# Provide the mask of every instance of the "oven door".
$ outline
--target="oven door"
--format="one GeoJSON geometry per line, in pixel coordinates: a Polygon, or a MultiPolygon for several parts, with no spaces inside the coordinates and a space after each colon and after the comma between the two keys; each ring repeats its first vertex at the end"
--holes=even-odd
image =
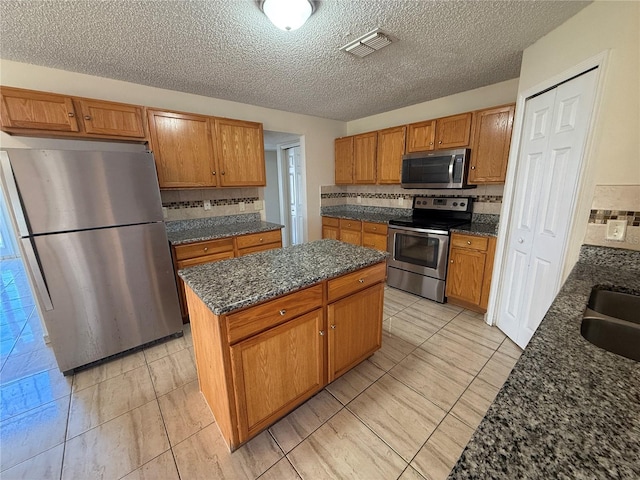
{"type": "Polygon", "coordinates": [[[446,275],[447,259],[449,244],[449,236],[447,232],[441,232],[435,233],[429,230],[410,227],[405,227],[390,226],[388,232],[388,251],[392,253],[388,264],[393,267],[438,279],[445,280],[446,275]]]}

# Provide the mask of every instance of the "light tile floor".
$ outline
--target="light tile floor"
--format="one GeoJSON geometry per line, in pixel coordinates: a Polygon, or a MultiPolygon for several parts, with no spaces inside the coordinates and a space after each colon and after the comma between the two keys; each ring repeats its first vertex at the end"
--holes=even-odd
{"type": "Polygon", "coordinates": [[[347,479],[445,479],[522,352],[497,329],[486,325],[479,315],[454,306],[438,304],[394,289],[386,288],[382,349],[233,454],[229,453],[198,388],[192,343],[188,326],[184,336],[79,373],[71,377],[61,376],[50,348],[43,343],[42,330],[20,259],[1,262],[0,381],[0,478],[5,479],[198,479],[347,479]]]}

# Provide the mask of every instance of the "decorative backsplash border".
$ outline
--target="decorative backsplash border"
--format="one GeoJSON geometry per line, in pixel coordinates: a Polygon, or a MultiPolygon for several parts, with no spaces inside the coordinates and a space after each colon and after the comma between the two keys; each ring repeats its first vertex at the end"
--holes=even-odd
{"type": "Polygon", "coordinates": [[[443,194],[439,195],[433,194],[426,195],[422,194],[400,193],[372,193],[340,192],[335,193],[325,193],[321,194],[321,199],[346,198],[357,198],[359,195],[361,198],[372,199],[398,199],[400,198],[412,200],[415,196],[440,197],[473,197],[475,202],[486,203],[501,203],[503,199],[503,196],[493,195],[483,195],[475,196],[471,194],[467,195],[457,195],[443,194]]]}
{"type": "Polygon", "coordinates": [[[626,220],[628,226],[640,226],[640,211],[609,210],[591,210],[588,223],[595,224],[606,224],[608,220],[626,220]]]}
{"type": "MultiPolygon", "coordinates": [[[[252,203],[259,200],[259,197],[246,197],[244,198],[211,199],[210,201],[212,206],[222,206],[237,205],[242,202],[247,203],[252,203]]],[[[202,208],[204,208],[204,200],[197,200],[195,201],[190,201],[168,202],[163,203],[162,206],[168,209],[202,208]]]]}

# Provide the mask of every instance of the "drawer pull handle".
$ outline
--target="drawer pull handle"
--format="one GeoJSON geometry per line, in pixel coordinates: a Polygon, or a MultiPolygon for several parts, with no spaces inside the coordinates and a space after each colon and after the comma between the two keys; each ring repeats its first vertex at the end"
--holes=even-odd
{"type": "Polygon", "coordinates": [[[86,120],[91,120],[91,116],[87,115],[83,118],[86,120]]]}
{"type": "Polygon", "coordinates": [[[442,144],[442,141],[439,141],[438,144],[442,144]]]}
{"type": "Polygon", "coordinates": [[[208,251],[208,247],[204,247],[203,251],[206,252],[208,251]]]}
{"type": "Polygon", "coordinates": [[[336,325],[334,324],[330,326],[331,329],[335,329],[336,327],[336,325]]]}
{"type": "Polygon", "coordinates": [[[357,281],[360,283],[364,283],[365,280],[362,278],[357,281]]]}
{"type": "Polygon", "coordinates": [[[259,241],[262,242],[263,242],[263,238],[259,238],[259,241]]]}
{"type": "Polygon", "coordinates": [[[325,334],[326,333],[322,330],[319,331],[320,336],[324,336],[325,334]]]}
{"type": "Polygon", "coordinates": [[[467,244],[470,245],[471,245],[471,241],[467,241],[467,244]]]}
{"type": "Polygon", "coordinates": [[[216,176],[214,175],[216,175],[216,171],[212,171],[212,173],[211,171],[212,175],[216,176]]]}
{"type": "Polygon", "coordinates": [[[74,117],[75,116],[74,113],[70,112],[68,114],[69,117],[74,117]]]}
{"type": "Polygon", "coordinates": [[[279,312],[280,315],[283,316],[286,314],[286,309],[281,309],[279,312]]]}
{"type": "Polygon", "coordinates": [[[452,263],[453,265],[454,261],[453,259],[449,261],[451,262],[449,263],[452,263]]]}

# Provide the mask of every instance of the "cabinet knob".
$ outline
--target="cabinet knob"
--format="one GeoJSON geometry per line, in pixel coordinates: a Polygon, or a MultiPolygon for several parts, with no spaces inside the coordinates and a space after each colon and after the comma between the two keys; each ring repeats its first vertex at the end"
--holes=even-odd
{"type": "Polygon", "coordinates": [[[373,227],[373,230],[376,231],[377,229],[377,227],[373,227]]]}
{"type": "Polygon", "coordinates": [[[224,175],[225,175],[225,171],[222,171],[221,174],[224,175]]]}
{"type": "Polygon", "coordinates": [[[442,144],[442,141],[437,142],[440,144],[442,144]]]}
{"type": "Polygon", "coordinates": [[[208,251],[208,247],[204,247],[203,251],[206,252],[208,251]]]}
{"type": "Polygon", "coordinates": [[[214,175],[216,175],[216,171],[212,171],[212,173],[211,171],[212,175],[216,176],[214,175]]]}
{"type": "Polygon", "coordinates": [[[365,280],[362,278],[357,281],[360,283],[364,283],[365,280]]]}
{"type": "Polygon", "coordinates": [[[433,145],[433,142],[430,142],[429,145],[433,145]]]}
{"type": "Polygon", "coordinates": [[[471,245],[471,241],[467,241],[467,244],[470,245],[471,245]]]}
{"type": "Polygon", "coordinates": [[[472,171],[473,170],[477,169],[476,168],[475,164],[474,166],[471,166],[472,171]]]}
{"type": "Polygon", "coordinates": [[[334,324],[330,326],[331,329],[335,329],[336,327],[336,325],[334,324]]]}
{"type": "Polygon", "coordinates": [[[454,261],[453,259],[449,261],[451,262],[449,263],[452,263],[453,265],[454,261]]]}
{"type": "Polygon", "coordinates": [[[349,223],[346,225],[349,227],[352,225],[349,223]]]}
{"type": "Polygon", "coordinates": [[[73,117],[76,115],[72,112],[69,112],[68,115],[69,117],[73,117]]]}
{"type": "Polygon", "coordinates": [[[280,315],[283,316],[286,314],[286,309],[281,309],[279,312],[280,315]]]}
{"type": "Polygon", "coordinates": [[[87,115],[83,117],[85,118],[83,119],[87,120],[91,120],[91,116],[87,115]]]}
{"type": "Polygon", "coordinates": [[[524,239],[523,238],[519,238],[518,241],[518,243],[522,244],[524,241],[524,239]]]}
{"type": "Polygon", "coordinates": [[[263,242],[263,238],[259,238],[259,242],[263,242]]]}
{"type": "Polygon", "coordinates": [[[319,331],[320,336],[324,336],[325,334],[326,333],[322,330],[319,331]]]}

